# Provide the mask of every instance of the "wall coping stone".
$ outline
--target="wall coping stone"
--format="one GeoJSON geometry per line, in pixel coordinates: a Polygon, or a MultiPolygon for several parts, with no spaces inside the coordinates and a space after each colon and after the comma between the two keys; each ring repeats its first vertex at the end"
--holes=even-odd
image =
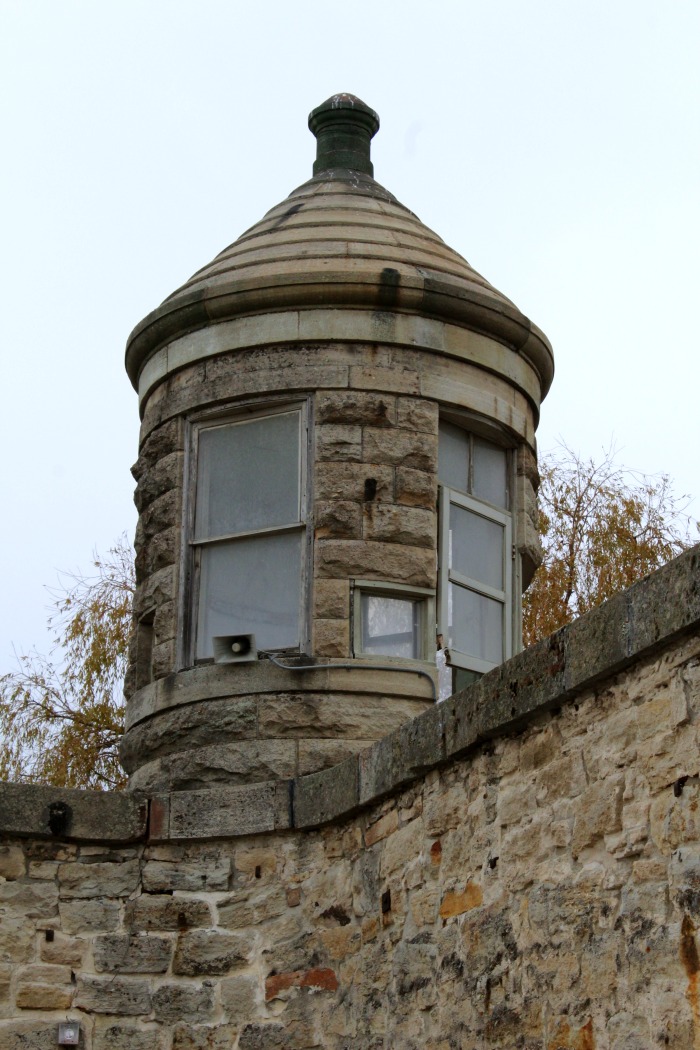
{"type": "Polygon", "coordinates": [[[171,793],[147,801],[129,793],[105,793],[17,784],[0,784],[0,835],[107,842],[195,840],[314,828],[341,819],[396,792],[430,770],[463,756],[485,741],[521,729],[543,713],[553,709],[685,636],[700,630],[700,544],[589,613],[501,665],[447,701],[433,707],[353,757],[327,769],[295,779],[238,786],[219,785],[209,790],[171,793]]]}
{"type": "Polygon", "coordinates": [[[124,792],[101,792],[41,785],[0,782],[0,835],[68,840],[114,843],[129,843],[143,840],[147,834],[148,805],[145,800],[124,792]]]}

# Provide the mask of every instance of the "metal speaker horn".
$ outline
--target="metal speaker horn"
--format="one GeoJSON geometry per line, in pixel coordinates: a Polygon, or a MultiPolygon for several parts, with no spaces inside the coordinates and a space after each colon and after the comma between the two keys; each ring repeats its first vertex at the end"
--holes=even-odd
{"type": "Polygon", "coordinates": [[[255,636],[251,634],[213,637],[214,660],[216,664],[250,662],[257,661],[258,657],[255,641],[255,636]]]}

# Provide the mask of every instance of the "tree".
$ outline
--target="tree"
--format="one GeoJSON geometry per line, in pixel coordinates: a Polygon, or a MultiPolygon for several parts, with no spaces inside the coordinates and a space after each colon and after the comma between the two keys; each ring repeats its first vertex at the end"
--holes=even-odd
{"type": "Polygon", "coordinates": [[[545,558],[524,598],[523,644],[533,644],[663,565],[691,545],[691,522],[683,510],[688,497],[674,497],[669,475],[651,476],[624,469],[616,462],[614,449],[607,450],[601,462],[582,458],[565,445],[540,460],[539,529],[545,558]]]}
{"type": "Polygon", "coordinates": [[[48,622],[55,635],[56,646],[49,658],[35,651],[17,657],[18,669],[0,677],[0,779],[109,790],[122,786],[126,778],[117,758],[117,746],[123,731],[123,703],[122,690],[131,626],[131,613],[134,589],[133,550],[123,535],[104,558],[94,555],[95,576],[64,575],[48,622]]]}

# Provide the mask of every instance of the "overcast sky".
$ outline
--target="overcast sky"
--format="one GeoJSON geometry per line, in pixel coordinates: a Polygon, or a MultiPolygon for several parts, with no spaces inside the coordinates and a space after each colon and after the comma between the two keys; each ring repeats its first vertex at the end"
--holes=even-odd
{"type": "Polygon", "coordinates": [[[49,646],[44,621],[57,570],[88,569],[93,548],[104,551],[119,533],[136,527],[129,468],[137,455],[138,403],[123,368],[123,349],[131,328],[169,293],[310,175],[316,145],[306,126],[308,112],[333,93],[349,90],[378,111],[382,126],[373,144],[374,176],[545,330],[553,345],[557,372],[542,412],[539,447],[549,449],[561,438],[584,455],[596,456],[614,440],[627,467],[673,475],[677,491],[698,496],[698,341],[696,311],[700,273],[700,4],[695,0],[577,0],[432,0],[349,4],[154,0],[0,0],[0,103],[3,159],[0,168],[0,346],[3,359],[0,672],[10,667],[12,647],[49,646]]]}

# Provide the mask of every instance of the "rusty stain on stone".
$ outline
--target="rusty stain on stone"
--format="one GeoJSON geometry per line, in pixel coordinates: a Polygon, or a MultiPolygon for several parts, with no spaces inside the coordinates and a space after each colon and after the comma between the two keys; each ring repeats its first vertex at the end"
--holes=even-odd
{"type": "Polygon", "coordinates": [[[592,1021],[590,1017],[585,1025],[580,1029],[572,1031],[568,1021],[562,1019],[558,1024],[554,1037],[547,1045],[547,1050],[595,1050],[592,1021]]]}
{"type": "Polygon", "coordinates": [[[328,968],[315,968],[304,971],[295,971],[287,973],[269,975],[265,983],[265,997],[266,1001],[273,999],[282,991],[293,987],[308,988],[320,991],[335,991],[338,987],[338,981],[334,971],[328,968]]]}
{"type": "Polygon", "coordinates": [[[482,888],[474,882],[469,882],[461,892],[451,891],[444,895],[439,912],[441,918],[446,919],[465,913],[481,905],[483,898],[482,888]]]}
{"type": "Polygon", "coordinates": [[[698,974],[700,970],[700,960],[695,939],[696,928],[689,916],[684,914],[681,925],[680,956],[688,978],[688,986],[686,990],[686,996],[692,1011],[694,1030],[694,1047],[700,1047],[700,1002],[698,996],[698,974]]]}

